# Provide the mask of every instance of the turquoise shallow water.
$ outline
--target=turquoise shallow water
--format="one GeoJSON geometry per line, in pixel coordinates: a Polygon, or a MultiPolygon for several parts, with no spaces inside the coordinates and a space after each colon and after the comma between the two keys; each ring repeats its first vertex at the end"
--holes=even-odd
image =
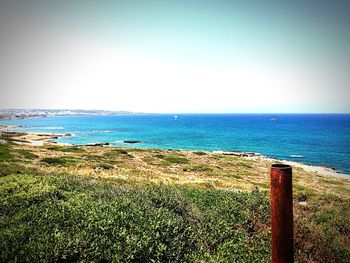
{"type": "Polygon", "coordinates": [[[58,141],[73,144],[83,144],[93,142],[108,142],[116,146],[124,146],[144,148],[177,149],[250,151],[258,152],[264,155],[276,158],[302,162],[307,164],[331,166],[341,172],[350,174],[350,114],[279,114],[275,115],[269,114],[178,114],[176,119],[175,114],[92,116],[57,116],[53,117],[19,120],[0,121],[0,124],[17,125],[25,126],[20,130],[42,132],[69,132],[75,135],[71,137],[62,137],[58,141]],[[124,144],[123,140],[141,140],[141,144],[124,144]]]}

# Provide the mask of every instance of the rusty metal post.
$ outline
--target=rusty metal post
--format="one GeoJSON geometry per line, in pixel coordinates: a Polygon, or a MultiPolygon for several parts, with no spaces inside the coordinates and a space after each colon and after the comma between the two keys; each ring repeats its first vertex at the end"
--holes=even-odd
{"type": "Polygon", "coordinates": [[[293,210],[292,187],[292,167],[284,164],[273,164],[270,168],[270,192],[271,212],[272,234],[272,263],[289,263],[294,262],[293,233],[293,210]]]}

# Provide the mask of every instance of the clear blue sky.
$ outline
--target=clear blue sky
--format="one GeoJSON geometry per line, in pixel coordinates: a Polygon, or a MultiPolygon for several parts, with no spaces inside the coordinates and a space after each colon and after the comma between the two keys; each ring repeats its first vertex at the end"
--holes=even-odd
{"type": "Polygon", "coordinates": [[[125,110],[151,112],[350,112],[350,4],[345,1],[257,1],[188,1],[20,1],[4,3],[0,7],[0,47],[1,87],[0,108],[71,108],[125,110]]]}

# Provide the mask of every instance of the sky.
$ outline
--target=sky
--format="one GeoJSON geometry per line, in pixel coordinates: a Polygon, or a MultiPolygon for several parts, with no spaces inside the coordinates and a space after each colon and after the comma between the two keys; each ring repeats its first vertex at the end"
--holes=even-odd
{"type": "Polygon", "coordinates": [[[78,1],[2,0],[0,4],[0,108],[90,109],[121,110],[161,113],[350,113],[350,15],[350,1],[305,0],[285,1],[269,0],[165,1],[117,1],[78,1]]]}

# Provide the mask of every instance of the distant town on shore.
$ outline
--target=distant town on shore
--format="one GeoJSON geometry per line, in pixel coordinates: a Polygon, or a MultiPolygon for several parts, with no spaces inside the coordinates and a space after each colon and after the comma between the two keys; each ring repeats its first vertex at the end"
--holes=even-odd
{"type": "Polygon", "coordinates": [[[144,114],[140,112],[122,111],[117,111],[95,110],[88,110],[78,109],[74,110],[70,109],[0,109],[0,120],[4,120],[33,118],[42,117],[57,116],[80,115],[125,115],[144,114]]]}

